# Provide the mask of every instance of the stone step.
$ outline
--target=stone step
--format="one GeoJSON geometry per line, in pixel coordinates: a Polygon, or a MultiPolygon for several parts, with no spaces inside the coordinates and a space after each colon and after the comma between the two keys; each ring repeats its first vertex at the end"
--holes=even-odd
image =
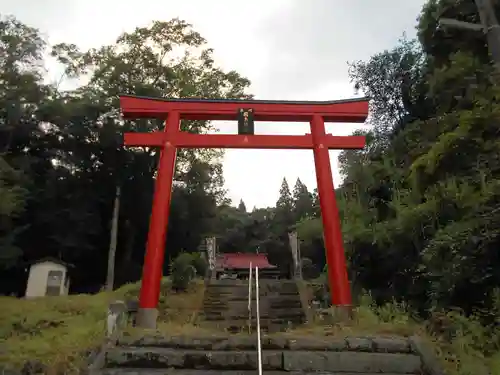
{"type": "MultiPolygon", "coordinates": [[[[248,298],[248,293],[227,291],[222,291],[224,292],[218,291],[216,292],[212,291],[208,291],[204,293],[206,297],[218,298],[221,297],[229,298],[233,296],[237,296],[239,298],[244,298],[242,297],[248,298]]],[[[294,292],[292,293],[276,293],[259,293],[259,297],[273,297],[292,298],[300,295],[294,292]]],[[[252,297],[255,297],[255,293],[252,293],[252,297]]]]}
{"type": "MultiPolygon", "coordinates": [[[[280,316],[299,315],[305,315],[304,311],[302,307],[284,308],[270,308],[265,305],[261,305],[258,313],[262,316],[267,314],[270,315],[280,316]]],[[[249,310],[248,310],[247,306],[228,306],[225,308],[218,306],[210,307],[212,306],[205,306],[202,310],[202,312],[224,313],[231,314],[241,314],[248,315],[249,310]]],[[[254,304],[251,308],[251,313],[255,315],[257,310],[254,304]]]]}
{"type": "MultiPolygon", "coordinates": [[[[248,311],[248,305],[247,301],[234,301],[229,303],[221,304],[217,304],[207,303],[202,305],[202,308],[207,309],[213,308],[215,310],[219,310],[248,311]]],[[[260,311],[275,310],[279,311],[286,310],[303,310],[301,303],[278,304],[270,305],[265,299],[260,302],[260,311]]],[[[251,303],[251,309],[256,311],[256,303],[251,303]]]]}
{"type": "MultiPolygon", "coordinates": [[[[224,309],[247,310],[249,305],[248,301],[244,300],[236,300],[232,301],[202,301],[202,308],[224,309]]],[[[267,299],[261,299],[259,304],[261,307],[261,309],[274,309],[278,310],[291,309],[301,309],[302,305],[301,301],[283,301],[279,302],[275,301],[271,301],[267,299]]],[[[256,301],[251,301],[250,305],[252,309],[256,309],[256,301]]]]}
{"type": "MultiPolygon", "coordinates": [[[[210,280],[209,286],[214,286],[235,285],[239,286],[242,285],[248,285],[248,280],[239,280],[226,279],[222,280],[210,280]]],[[[280,280],[270,279],[259,279],[259,286],[280,285],[292,285],[296,286],[296,282],[294,280],[278,279],[280,280]]],[[[255,282],[255,280],[252,280],[253,285],[255,282]]]]}
{"type": "MultiPolygon", "coordinates": [[[[248,301],[237,300],[237,301],[220,302],[212,301],[204,301],[202,304],[202,309],[208,309],[212,308],[215,310],[234,310],[239,311],[248,310],[249,305],[248,301]]],[[[302,309],[301,301],[296,301],[276,302],[270,301],[266,299],[262,299],[259,303],[261,310],[277,310],[302,309]]],[[[252,309],[256,309],[256,301],[251,301],[250,305],[252,309]]]]}
{"type": "MultiPolygon", "coordinates": [[[[421,373],[421,361],[419,356],[411,354],[377,353],[369,352],[321,352],[266,350],[262,352],[262,368],[266,371],[299,371],[339,373],[384,373],[417,374],[421,373]]],[[[231,351],[181,350],[153,347],[118,347],[107,350],[105,368],[158,369],[234,370],[258,370],[257,351],[231,351]]]]}
{"type": "MultiPolygon", "coordinates": [[[[205,292],[207,294],[231,294],[248,295],[248,289],[244,288],[240,289],[228,288],[207,288],[205,292]]],[[[259,295],[294,295],[298,293],[297,290],[278,290],[274,291],[264,290],[259,290],[259,295]]],[[[252,295],[255,295],[255,290],[252,290],[252,295]]]]}
{"type": "Polygon", "coordinates": [[[271,308],[276,308],[278,309],[283,308],[302,307],[302,304],[299,298],[295,299],[285,300],[280,300],[266,299],[266,301],[270,307],[271,308]]]}
{"type": "Polygon", "coordinates": [[[229,307],[228,303],[217,303],[207,302],[203,302],[203,306],[202,307],[203,309],[207,308],[222,309],[226,309],[229,307]]]}
{"type": "Polygon", "coordinates": [[[301,316],[305,315],[304,310],[300,307],[296,307],[292,308],[270,308],[266,311],[269,315],[282,317],[291,316],[296,316],[300,315],[301,316]]]}
{"type": "MultiPolygon", "coordinates": [[[[203,299],[203,303],[205,304],[209,304],[220,305],[226,304],[230,301],[227,301],[226,299],[210,297],[206,297],[203,299]]],[[[247,299],[244,301],[242,299],[242,302],[246,302],[248,303],[248,299],[247,299]]]]}
{"type": "MultiPolygon", "coordinates": [[[[295,325],[299,324],[305,324],[306,320],[305,316],[289,316],[285,317],[271,316],[261,316],[260,320],[262,325],[269,325],[268,321],[273,323],[271,324],[277,324],[288,325],[290,321],[290,323],[295,325]]],[[[234,315],[233,316],[229,315],[203,314],[200,318],[207,322],[213,322],[236,321],[240,321],[245,322],[246,327],[248,320],[248,316],[234,315]]],[[[256,323],[255,315],[252,318],[252,324],[256,323]]]]}
{"type": "MultiPolygon", "coordinates": [[[[239,299],[242,298],[248,299],[248,293],[228,291],[208,291],[206,292],[205,293],[205,297],[215,298],[219,299],[220,298],[230,298],[235,297],[239,299]]],[[[260,298],[268,296],[264,293],[259,293],[260,298]]],[[[252,297],[255,298],[255,294],[253,292],[252,297]]]]}
{"type": "MultiPolygon", "coordinates": [[[[244,301],[248,301],[248,296],[246,295],[205,295],[203,299],[203,301],[215,302],[219,302],[244,301]]],[[[273,299],[277,298],[276,297],[266,296],[259,296],[259,300],[268,299],[272,298],[273,299]]],[[[254,301],[256,300],[255,296],[252,296],[251,300],[254,301]]],[[[284,300],[294,299],[293,298],[295,297],[292,297],[288,298],[284,298],[284,300]]]]}
{"type": "MultiPolygon", "coordinates": [[[[230,307],[226,304],[222,305],[204,304],[202,310],[205,311],[227,311],[229,308],[230,307]]],[[[245,310],[245,308],[242,308],[242,310],[245,310]]]]}
{"type": "Polygon", "coordinates": [[[299,300],[299,302],[294,302],[279,304],[275,304],[271,305],[267,304],[266,305],[269,310],[276,311],[296,310],[300,310],[300,311],[304,312],[304,308],[303,310],[302,305],[299,300]]]}
{"type": "MultiPolygon", "coordinates": [[[[410,339],[403,337],[376,337],[372,338],[358,337],[318,336],[302,335],[289,334],[279,335],[261,336],[261,346],[263,350],[327,351],[359,350],[369,352],[412,353],[413,349],[410,339]]],[[[197,350],[256,350],[257,334],[236,336],[220,334],[199,334],[195,336],[188,335],[168,336],[158,333],[148,333],[139,337],[124,335],[118,339],[117,344],[121,346],[132,346],[170,348],[197,350]]]]}
{"type": "MultiPolygon", "coordinates": [[[[235,305],[248,305],[248,299],[246,298],[237,298],[233,299],[204,299],[203,302],[204,305],[230,305],[228,304],[235,305]]],[[[268,301],[268,299],[266,298],[262,298],[258,300],[261,301],[268,301]]],[[[251,303],[255,304],[256,300],[252,298],[251,303]]]]}
{"type": "MultiPolygon", "coordinates": [[[[230,332],[243,332],[247,333],[248,327],[248,319],[226,319],[222,320],[206,320],[199,323],[206,327],[215,327],[215,328],[230,332]]],[[[260,324],[261,330],[267,332],[283,332],[289,329],[303,325],[305,323],[300,319],[261,319],[260,324]]],[[[252,320],[250,325],[252,332],[256,332],[257,326],[256,321],[252,320]]]]}
{"type": "MultiPolygon", "coordinates": [[[[235,370],[223,371],[219,370],[173,369],[154,369],[132,368],[108,368],[95,372],[96,375],[256,375],[256,370],[235,370]]],[[[323,372],[319,373],[316,371],[311,372],[305,371],[263,371],[263,375],[337,375],[332,372],[323,372]]],[[[365,373],[361,374],[357,373],[342,373],[342,375],[381,375],[377,373],[365,373]]],[[[402,375],[400,374],[386,374],[383,375],[402,375]]]]}
{"type": "MultiPolygon", "coordinates": [[[[222,285],[209,285],[207,286],[207,290],[216,291],[222,290],[223,291],[227,290],[240,291],[247,291],[248,293],[248,284],[239,284],[235,285],[226,284],[222,285]]],[[[256,288],[252,287],[253,291],[254,290],[256,288]]]]}
{"type": "MultiPolygon", "coordinates": [[[[295,293],[299,290],[296,286],[280,286],[277,285],[269,287],[263,287],[259,286],[259,293],[282,293],[286,294],[295,293]]],[[[221,292],[233,291],[236,292],[244,292],[248,293],[248,285],[235,287],[227,285],[228,286],[207,286],[206,291],[221,292]]],[[[254,286],[252,286],[252,293],[255,293],[256,290],[254,286]]]]}
{"type": "MultiPolygon", "coordinates": [[[[237,294],[223,294],[219,295],[209,294],[205,294],[203,300],[206,301],[248,301],[248,294],[241,295],[237,294]]],[[[300,296],[297,294],[284,294],[282,295],[260,295],[259,298],[260,300],[267,299],[273,301],[296,301],[296,300],[300,301],[300,296]]],[[[256,300],[255,295],[252,295],[251,300],[256,300]]]]}
{"type": "MultiPolygon", "coordinates": [[[[282,287],[275,286],[271,287],[259,287],[259,293],[267,294],[268,293],[281,293],[286,294],[297,293],[298,290],[296,286],[290,286],[282,287]]],[[[226,292],[232,291],[236,293],[248,293],[248,286],[235,287],[233,286],[207,286],[206,291],[214,292],[228,293],[226,292]]],[[[255,287],[252,288],[252,293],[255,293],[255,287]]]]}
{"type": "MultiPolygon", "coordinates": [[[[225,317],[239,317],[244,318],[249,316],[249,311],[245,309],[239,310],[234,309],[228,310],[209,309],[205,309],[199,313],[201,314],[225,317]]],[[[305,316],[304,312],[300,309],[296,309],[278,310],[280,311],[272,310],[265,310],[261,309],[260,314],[261,318],[269,317],[282,318],[300,316],[305,316]]],[[[251,315],[255,318],[256,314],[255,310],[251,310],[251,315]]]]}
{"type": "MultiPolygon", "coordinates": [[[[209,286],[210,285],[214,285],[235,284],[248,284],[248,279],[220,279],[216,280],[210,280],[209,286]]],[[[286,279],[260,279],[259,281],[263,284],[292,284],[296,285],[294,280],[286,279]]]]}
{"type": "MultiPolygon", "coordinates": [[[[280,281],[276,282],[271,282],[259,283],[259,292],[264,293],[272,292],[287,293],[296,293],[298,290],[296,283],[288,283],[280,281]]],[[[224,291],[228,290],[237,291],[248,291],[248,283],[240,284],[223,283],[223,284],[218,283],[216,284],[211,284],[207,286],[206,290],[215,291],[224,291]]],[[[252,285],[252,290],[255,291],[255,287],[256,286],[252,285]]]]}
{"type": "MultiPolygon", "coordinates": [[[[233,302],[248,303],[248,297],[233,296],[229,297],[206,296],[203,300],[204,303],[210,303],[219,304],[233,302]]],[[[259,301],[268,301],[269,303],[274,305],[300,303],[301,301],[298,296],[279,297],[269,296],[263,296],[259,297],[259,301]]],[[[255,298],[250,298],[253,303],[257,300],[255,298]]]]}
{"type": "MultiPolygon", "coordinates": [[[[248,316],[229,316],[207,315],[203,315],[199,316],[206,322],[213,322],[219,324],[226,322],[232,322],[230,323],[238,322],[242,326],[247,326],[248,322],[248,316]]],[[[261,325],[278,324],[284,325],[288,325],[289,322],[293,324],[303,324],[305,321],[305,317],[301,316],[289,317],[284,318],[276,317],[271,317],[261,317],[260,320],[261,325]]],[[[256,324],[256,320],[254,316],[252,319],[251,324],[256,324]]]]}
{"type": "MultiPolygon", "coordinates": [[[[248,297],[247,295],[243,296],[235,295],[220,296],[210,295],[205,295],[203,300],[205,301],[214,302],[219,302],[240,301],[248,301],[248,297]]],[[[271,298],[270,297],[264,296],[259,296],[259,299],[267,298],[271,298]]],[[[250,300],[255,301],[256,300],[255,296],[253,296],[250,300]]]]}
{"type": "MultiPolygon", "coordinates": [[[[297,309],[261,309],[260,314],[261,318],[271,317],[278,318],[297,317],[301,317],[305,316],[305,314],[301,307],[297,309]]],[[[215,316],[220,316],[221,318],[228,317],[237,317],[246,318],[250,315],[247,309],[228,309],[224,310],[214,309],[205,309],[200,313],[206,316],[208,315],[215,316]]],[[[252,310],[252,316],[256,316],[255,310],[252,310]]]]}

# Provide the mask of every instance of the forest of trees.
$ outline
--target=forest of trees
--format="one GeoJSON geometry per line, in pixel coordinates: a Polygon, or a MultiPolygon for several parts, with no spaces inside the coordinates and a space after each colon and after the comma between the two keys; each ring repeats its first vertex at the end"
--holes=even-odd
{"type": "MultiPolygon", "coordinates": [[[[340,162],[344,183],[337,191],[351,279],[356,288],[368,290],[379,303],[394,298],[407,303],[418,311],[454,306],[464,309],[488,308],[499,297],[500,275],[500,117],[498,77],[494,73],[483,33],[438,28],[438,17],[444,16],[477,23],[477,10],[472,0],[429,0],[419,16],[416,41],[403,38],[397,45],[368,59],[350,63],[350,76],[356,88],[371,97],[370,131],[365,132],[368,144],[366,149],[342,152],[340,162]]],[[[74,90],[62,91],[59,83],[44,82],[43,57],[48,48],[39,31],[13,18],[3,17],[0,23],[0,293],[21,293],[26,277],[25,269],[30,262],[43,257],[56,257],[74,265],[73,292],[96,291],[105,283],[113,203],[118,187],[121,191],[116,270],[116,284],[140,278],[157,158],[155,150],[145,148],[123,149],[120,138],[125,131],[154,131],[163,125],[157,121],[121,121],[117,94],[129,94],[172,97],[250,98],[250,82],[235,71],[223,71],[215,65],[207,42],[186,23],[178,19],[162,22],[121,35],[114,44],[82,52],[73,44],[52,45],[50,53],[66,70],[60,81],[77,78],[86,83],[74,90]],[[199,47],[179,58],[171,58],[170,50],[180,47],[199,47]]],[[[221,251],[257,251],[267,253],[271,262],[286,268],[290,260],[287,231],[296,229],[300,236],[302,253],[320,273],[325,264],[318,196],[299,180],[292,186],[284,179],[275,208],[248,210],[243,201],[230,203],[224,190],[220,150],[181,150],[178,156],[166,255],[170,260],[182,251],[196,252],[204,236],[216,235],[221,251]]],[[[200,133],[210,130],[210,122],[193,121],[181,123],[184,130],[200,133]]]]}

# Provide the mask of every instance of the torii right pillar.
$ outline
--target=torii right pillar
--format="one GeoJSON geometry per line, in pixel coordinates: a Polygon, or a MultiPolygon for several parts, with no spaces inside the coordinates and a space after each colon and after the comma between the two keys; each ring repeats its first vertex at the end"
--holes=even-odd
{"type": "Polygon", "coordinates": [[[327,265],[331,299],[332,304],[337,308],[340,315],[344,318],[350,318],[352,311],[352,302],[351,289],[348,277],[346,260],[342,236],[340,218],[333,181],[329,150],[322,142],[326,135],[324,120],[322,116],[318,115],[314,115],[310,123],[311,132],[313,140],[313,150],[321,214],[323,226],[327,265]]]}

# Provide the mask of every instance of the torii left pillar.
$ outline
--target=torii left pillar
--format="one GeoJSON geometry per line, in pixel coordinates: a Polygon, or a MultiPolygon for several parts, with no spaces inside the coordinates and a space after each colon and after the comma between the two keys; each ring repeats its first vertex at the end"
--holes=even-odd
{"type": "MultiPolygon", "coordinates": [[[[160,155],[154,193],[154,197],[150,222],[145,256],[139,302],[139,308],[137,316],[137,325],[144,328],[155,329],[158,316],[158,308],[157,304],[159,299],[161,283],[156,282],[163,276],[163,270],[165,251],[164,251],[169,218],[170,205],[171,201],[171,193],[175,168],[177,151],[176,146],[167,141],[164,146],[160,151],[160,155]]],[[[164,131],[168,135],[174,135],[179,132],[180,124],[180,116],[178,112],[170,112],[167,117],[164,131]]]]}

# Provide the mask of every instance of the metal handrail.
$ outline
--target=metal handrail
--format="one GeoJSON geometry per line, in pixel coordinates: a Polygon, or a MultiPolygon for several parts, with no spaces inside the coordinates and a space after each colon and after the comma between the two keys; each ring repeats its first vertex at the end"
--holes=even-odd
{"type": "Polygon", "coordinates": [[[252,263],[250,263],[249,270],[249,274],[248,293],[248,315],[249,313],[248,326],[249,334],[251,334],[251,325],[252,313],[251,309],[252,293],[252,272],[253,266],[252,268],[252,263]]]}
{"type": "Polygon", "coordinates": [[[259,271],[257,266],[255,269],[255,273],[256,303],[256,309],[257,331],[257,340],[258,362],[258,375],[262,375],[262,357],[261,338],[260,321],[259,290],[259,271]]]}
{"type": "MultiPolygon", "coordinates": [[[[262,351],[261,340],[260,317],[260,309],[259,286],[259,271],[258,267],[255,267],[255,288],[256,310],[256,320],[257,338],[258,370],[258,374],[262,375],[262,351]]],[[[253,270],[253,266],[251,262],[249,268],[248,301],[248,311],[249,317],[248,324],[249,334],[251,333],[252,319],[252,292],[253,270]]]]}

